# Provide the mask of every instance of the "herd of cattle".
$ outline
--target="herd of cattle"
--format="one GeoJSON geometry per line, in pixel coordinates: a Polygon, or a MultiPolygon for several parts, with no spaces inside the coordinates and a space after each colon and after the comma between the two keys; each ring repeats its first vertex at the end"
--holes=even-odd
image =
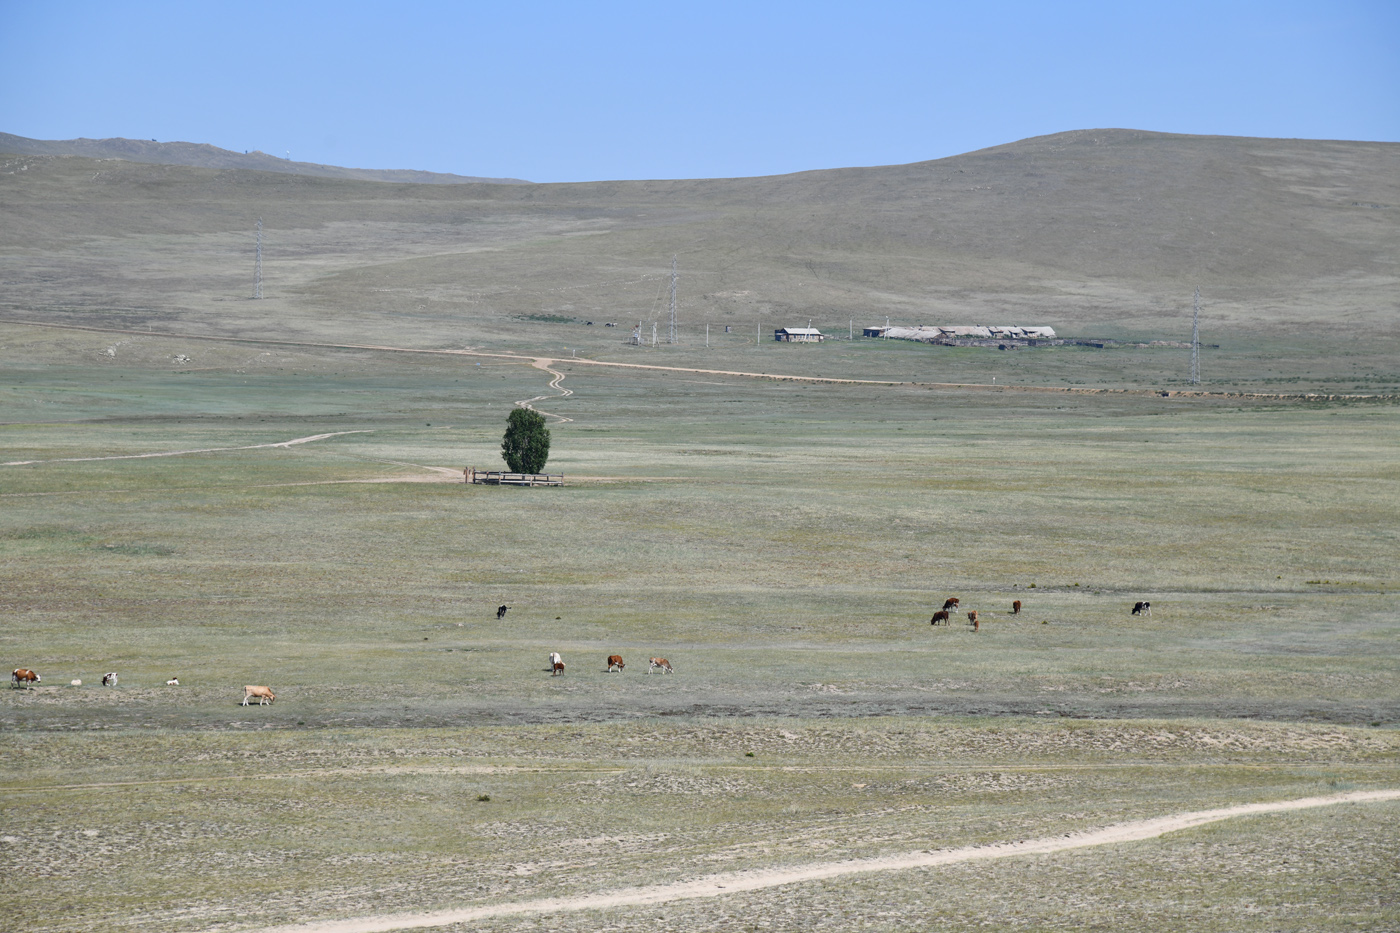
{"type": "MultiPolygon", "coordinates": [[[[245,685],[241,705],[246,706],[256,699],[259,705],[269,705],[275,701],[275,694],[268,686],[245,685]]],[[[930,621],[930,625],[951,624],[952,613],[960,609],[960,598],[950,597],[945,600],[942,609],[934,612],[930,621]]],[[[12,673],[12,687],[19,688],[42,682],[39,673],[27,668],[17,668],[12,673]]],[[[551,652],[548,657],[549,665],[546,669],[554,676],[565,674],[566,666],[559,652],[551,652]]],[[[667,658],[649,657],[648,675],[659,670],[664,674],[675,673],[667,658]]],[[[616,654],[607,656],[606,672],[611,673],[620,672],[626,667],[622,657],[616,654]]],[[[1151,602],[1137,600],[1131,610],[1131,615],[1151,615],[1151,602]]],[[[979,610],[973,609],[966,612],[968,622],[976,632],[980,630],[979,610]]],[[[114,687],[118,685],[118,673],[110,672],[102,676],[102,685],[114,687]]],[[[1022,608],[1022,600],[1013,600],[1009,615],[1020,615],[1022,608]]],[[[503,618],[509,607],[502,604],[497,611],[497,619],[503,618]]],[[[166,686],[179,686],[178,677],[166,681],[166,686]]],[[[81,680],[73,680],[72,686],[81,686],[81,680]]]]}
{"type": "MultiPolygon", "coordinates": [[[[548,657],[548,665],[546,669],[554,676],[565,674],[566,666],[559,652],[551,652],[548,657]]],[[[659,670],[664,674],[675,673],[671,664],[666,658],[653,657],[649,659],[648,675],[659,670]]],[[[612,673],[621,672],[626,666],[622,657],[616,654],[607,656],[606,673],[612,673]]]]}
{"type": "MultiPolygon", "coordinates": [[[[268,686],[245,685],[242,705],[249,705],[250,699],[257,699],[259,705],[270,705],[275,699],[275,695],[268,686]]],[[[17,668],[12,673],[12,686],[16,688],[27,687],[31,684],[42,683],[41,676],[30,668],[17,668]]],[[[103,675],[101,682],[103,686],[114,687],[118,685],[119,677],[117,672],[110,672],[103,675]]],[[[178,677],[173,677],[165,682],[165,686],[179,686],[178,677]]],[[[71,686],[82,686],[82,680],[71,680],[71,686]]]]}
{"type": "MultiPolygon", "coordinates": [[[[958,597],[949,597],[945,601],[941,610],[935,611],[930,621],[930,625],[950,624],[952,613],[959,609],[960,601],[958,597]]],[[[1136,601],[1131,610],[1131,615],[1151,615],[1151,603],[1147,601],[1136,601]]],[[[979,610],[968,610],[966,614],[969,623],[975,631],[980,631],[979,610]]],[[[1022,608],[1022,600],[1013,600],[1009,615],[1020,615],[1022,608]]]]}

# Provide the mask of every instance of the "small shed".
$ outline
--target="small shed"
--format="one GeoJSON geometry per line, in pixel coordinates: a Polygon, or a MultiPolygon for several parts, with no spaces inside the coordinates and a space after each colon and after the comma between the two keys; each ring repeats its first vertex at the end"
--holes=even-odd
{"type": "Polygon", "coordinates": [[[775,330],[775,341],[782,342],[821,342],[826,338],[817,328],[780,328],[775,330]]]}

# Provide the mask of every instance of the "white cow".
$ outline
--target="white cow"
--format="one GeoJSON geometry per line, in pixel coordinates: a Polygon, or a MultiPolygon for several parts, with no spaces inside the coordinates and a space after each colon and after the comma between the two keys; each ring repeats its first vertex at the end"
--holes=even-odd
{"type": "Polygon", "coordinates": [[[560,654],[556,652],[551,652],[549,656],[550,669],[554,677],[564,673],[565,669],[565,664],[560,654]]]}

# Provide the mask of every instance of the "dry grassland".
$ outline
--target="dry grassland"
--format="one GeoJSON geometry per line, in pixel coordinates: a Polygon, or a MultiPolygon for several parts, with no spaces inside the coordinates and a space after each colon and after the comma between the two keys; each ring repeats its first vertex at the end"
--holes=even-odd
{"type": "MultiPolygon", "coordinates": [[[[1400,516],[1394,317],[1394,147],[1089,136],[912,167],[770,180],[581,186],[400,186],[35,156],[3,162],[0,276],[0,329],[0,657],[44,676],[37,688],[0,690],[0,916],[42,903],[28,930],[252,930],[283,923],[511,902],[760,869],[1033,838],[1232,804],[1398,787],[1400,516]],[[1181,338],[1183,280],[1218,289],[1205,397],[1183,396],[1185,351],[1065,347],[1003,353],[853,340],[800,348],[753,341],[754,328],[806,322],[841,331],[853,314],[1014,317],[1080,333],[1181,338]],[[462,467],[497,468],[504,417],[517,401],[550,394],[537,355],[565,376],[549,469],[569,477],[562,489],[467,487],[462,467]],[[666,258],[686,248],[692,313],[680,347],[625,348],[606,322],[650,315],[666,258]],[[270,219],[269,299],[247,301],[246,231],[260,211],[270,219]],[[574,364],[572,353],[598,361],[898,382],[850,385],[574,364]],[[927,624],[947,595],[982,614],[981,629],[927,624]],[[276,343],[271,341],[526,353],[521,359],[276,343]],[[240,707],[243,684],[272,685],[275,705],[240,707]],[[1003,390],[1004,384],[1132,390],[1108,394],[1003,390]],[[1000,176],[1003,192],[952,182],[970,171],[1000,176]],[[1221,250],[1184,218],[1235,237],[1221,250]],[[677,673],[647,676],[646,658],[660,654],[677,673]],[[550,650],[569,662],[563,678],[543,671],[550,650]]],[[[1399,927],[1395,803],[1245,818],[1117,847],[799,884],[675,904],[483,921],[471,929],[994,929],[1391,930],[1399,927]]]]}

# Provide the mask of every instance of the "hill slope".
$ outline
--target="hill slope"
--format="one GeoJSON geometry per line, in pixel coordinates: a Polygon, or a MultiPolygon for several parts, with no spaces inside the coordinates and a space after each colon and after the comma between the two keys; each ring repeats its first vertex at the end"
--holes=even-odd
{"type": "Polygon", "coordinates": [[[135,162],[213,168],[233,168],[324,177],[425,184],[494,183],[507,184],[527,184],[523,180],[475,177],[415,170],[383,170],[350,168],[292,161],[276,157],[260,151],[240,153],[205,144],[148,141],[122,138],[57,140],[36,140],[0,132],[0,152],[30,155],[80,156],[95,159],[121,159],[135,162]]]}
{"type": "MultiPolygon", "coordinates": [[[[1067,132],[911,166],[837,169],[763,178],[527,185],[407,185],[249,171],[19,155],[0,164],[0,190],[7,221],[0,233],[7,313],[109,316],[120,306],[131,320],[180,318],[185,325],[226,330],[232,323],[209,302],[248,297],[251,288],[254,221],[265,221],[265,303],[239,307],[238,329],[442,343],[560,341],[540,323],[575,318],[643,322],[661,317],[668,261],[679,256],[682,329],[693,344],[706,323],[754,330],[808,321],[831,330],[861,322],[1050,324],[1063,333],[1186,337],[1192,289],[1201,287],[1211,333],[1397,336],[1400,303],[1400,144],[1178,136],[1127,130],[1067,132]]],[[[616,346],[616,332],[569,332],[569,344],[595,353],[616,346]]]]}

